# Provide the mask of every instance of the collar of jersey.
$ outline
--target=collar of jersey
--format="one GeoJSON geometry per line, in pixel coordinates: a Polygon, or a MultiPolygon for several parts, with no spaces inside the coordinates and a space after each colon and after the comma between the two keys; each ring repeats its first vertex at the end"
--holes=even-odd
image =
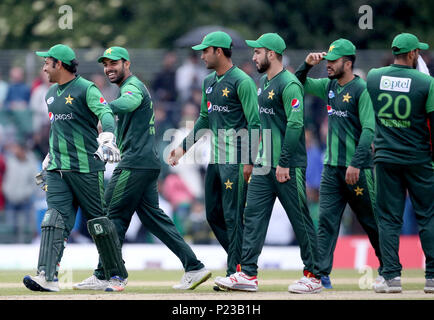
{"type": "Polygon", "coordinates": [[[226,71],[223,75],[219,76],[218,76],[216,72],[215,76],[215,81],[218,83],[219,82],[228,74],[237,66],[233,65],[231,68],[226,71]]]}
{"type": "Polygon", "coordinates": [[[273,80],[279,76],[284,72],[285,72],[286,69],[284,68],[283,67],[282,71],[281,71],[272,78],[269,81],[268,78],[265,74],[264,90],[267,89],[272,80],[273,80]]]}
{"type": "Polygon", "coordinates": [[[124,80],[120,87],[122,87],[128,83],[132,78],[134,75],[132,74],[124,80]]]}
{"type": "Polygon", "coordinates": [[[359,76],[357,75],[355,75],[354,79],[353,79],[344,85],[342,86],[339,85],[339,83],[337,83],[337,93],[340,94],[344,88],[345,88],[349,85],[356,81],[357,79],[358,81],[359,76]]]}
{"type": "Polygon", "coordinates": [[[403,68],[410,69],[414,69],[410,66],[398,64],[391,64],[392,67],[403,68]]]}
{"type": "Polygon", "coordinates": [[[63,94],[63,93],[67,88],[71,84],[77,80],[80,76],[76,76],[76,77],[68,82],[61,85],[58,85],[57,92],[57,96],[59,96],[63,94]]]}

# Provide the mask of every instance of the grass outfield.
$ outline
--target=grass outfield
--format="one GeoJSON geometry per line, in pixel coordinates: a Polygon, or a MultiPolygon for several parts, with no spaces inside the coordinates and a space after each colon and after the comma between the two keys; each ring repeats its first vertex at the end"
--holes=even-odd
{"type": "MultiPolygon", "coordinates": [[[[61,291],[57,293],[49,293],[33,292],[24,287],[22,280],[26,274],[34,275],[34,271],[0,271],[0,299],[13,299],[24,295],[29,299],[45,296],[56,297],[62,300],[62,295],[78,299],[106,298],[127,299],[131,297],[138,299],[146,299],[148,295],[154,299],[165,299],[166,294],[169,300],[172,294],[174,299],[191,298],[187,294],[192,293],[198,299],[214,299],[214,294],[218,298],[230,299],[233,295],[243,300],[242,292],[219,293],[212,291],[213,279],[217,276],[224,276],[224,270],[213,270],[213,277],[193,291],[182,292],[172,289],[172,285],[178,282],[182,276],[182,271],[153,270],[129,271],[129,281],[125,291],[117,293],[104,293],[100,291],[78,291],[72,289],[72,284],[79,282],[89,276],[93,271],[77,270],[60,274],[60,281],[61,291]]],[[[342,299],[351,299],[348,293],[355,294],[353,299],[363,299],[364,295],[371,294],[366,299],[404,299],[434,299],[434,294],[423,294],[424,280],[424,271],[420,269],[403,270],[402,278],[403,292],[416,292],[416,296],[374,294],[371,289],[367,289],[369,284],[376,276],[376,270],[372,273],[360,273],[356,270],[350,269],[338,269],[333,271],[331,277],[334,288],[330,290],[324,290],[320,295],[308,295],[325,298],[329,297],[339,299],[342,293],[342,299]]],[[[288,294],[288,285],[301,277],[301,271],[260,270],[258,277],[260,290],[256,293],[246,293],[246,299],[292,299],[290,297],[301,299],[301,295],[288,294]]]]}

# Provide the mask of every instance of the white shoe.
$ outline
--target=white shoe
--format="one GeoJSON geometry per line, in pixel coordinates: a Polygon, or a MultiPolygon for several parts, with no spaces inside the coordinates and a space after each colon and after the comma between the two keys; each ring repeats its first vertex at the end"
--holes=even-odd
{"type": "Polygon", "coordinates": [[[118,276],[113,276],[109,281],[109,283],[105,291],[112,292],[119,292],[124,290],[127,284],[127,279],[124,279],[118,276]]]}
{"type": "Polygon", "coordinates": [[[93,275],[79,283],[73,285],[73,289],[78,290],[105,290],[109,285],[109,281],[107,280],[102,280],[98,279],[95,275],[93,275]]]}
{"type": "Polygon", "coordinates": [[[434,293],[434,279],[426,279],[425,287],[424,288],[424,292],[427,293],[434,293]]]}
{"type": "Polygon", "coordinates": [[[193,290],[202,283],[209,279],[211,277],[212,273],[208,270],[204,268],[201,268],[203,269],[193,271],[185,272],[179,284],[173,286],[173,289],[184,290],[193,290]]]}
{"type": "Polygon", "coordinates": [[[318,293],[322,291],[323,287],[321,283],[321,280],[314,277],[308,277],[304,276],[299,280],[297,281],[293,284],[288,286],[288,291],[293,293],[308,294],[318,293]]]}
{"type": "Polygon", "coordinates": [[[24,285],[29,289],[33,291],[55,292],[61,291],[60,290],[58,282],[58,279],[56,278],[52,281],[47,281],[45,277],[45,273],[46,272],[42,271],[35,276],[34,277],[29,275],[25,276],[23,280],[24,285]]]}
{"type": "Polygon", "coordinates": [[[242,272],[237,272],[228,277],[217,277],[214,282],[221,288],[229,290],[242,291],[256,292],[258,289],[258,283],[257,276],[248,276],[242,272]]]}
{"type": "Polygon", "coordinates": [[[384,277],[380,275],[378,276],[377,277],[372,285],[372,288],[374,288],[374,287],[379,285],[380,284],[384,281],[384,277]]]}
{"type": "Polygon", "coordinates": [[[401,279],[400,277],[396,277],[394,278],[389,280],[383,279],[385,278],[381,279],[380,280],[377,284],[377,282],[374,283],[373,288],[376,293],[400,293],[402,292],[401,279]]]}

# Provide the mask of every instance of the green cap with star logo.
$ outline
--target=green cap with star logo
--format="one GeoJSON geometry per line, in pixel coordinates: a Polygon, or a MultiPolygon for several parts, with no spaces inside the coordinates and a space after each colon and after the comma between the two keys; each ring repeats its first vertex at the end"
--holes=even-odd
{"type": "Polygon", "coordinates": [[[285,40],[276,33],[266,33],[261,36],[256,40],[246,40],[247,45],[254,48],[265,48],[274,51],[279,54],[282,54],[286,47],[285,40]]]}
{"type": "Polygon", "coordinates": [[[39,56],[42,57],[51,57],[61,61],[62,62],[68,65],[71,65],[71,61],[75,59],[76,57],[74,52],[69,46],[61,44],[58,44],[51,47],[47,52],[41,51],[34,52],[39,56]]]}
{"type": "Polygon", "coordinates": [[[197,51],[199,50],[203,50],[209,47],[223,48],[227,48],[227,49],[231,48],[232,43],[232,39],[228,33],[221,31],[216,31],[208,34],[204,37],[201,44],[193,46],[192,49],[197,51]]]}
{"type": "Polygon", "coordinates": [[[398,54],[406,53],[416,49],[427,50],[430,46],[426,43],[419,42],[418,38],[414,35],[409,33],[402,33],[398,35],[393,39],[392,46],[391,46],[393,54],[397,55],[398,54]]]}
{"type": "Polygon", "coordinates": [[[333,42],[330,46],[328,52],[323,58],[330,61],[334,61],[344,56],[356,55],[356,48],[352,42],[346,39],[341,38],[333,42]]]}
{"type": "Polygon", "coordinates": [[[110,47],[104,51],[104,54],[98,58],[98,62],[101,63],[105,57],[112,60],[116,60],[125,59],[126,61],[130,61],[129,55],[128,51],[124,48],[123,47],[113,46],[114,47],[110,47]]]}

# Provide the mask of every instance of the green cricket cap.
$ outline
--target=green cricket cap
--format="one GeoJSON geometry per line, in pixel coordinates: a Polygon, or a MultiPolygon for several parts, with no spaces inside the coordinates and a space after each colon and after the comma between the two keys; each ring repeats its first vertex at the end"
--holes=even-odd
{"type": "Polygon", "coordinates": [[[344,56],[356,55],[356,48],[352,42],[346,39],[341,38],[332,42],[329,48],[328,53],[323,58],[330,61],[334,61],[344,56]]]}
{"type": "Polygon", "coordinates": [[[51,57],[61,61],[67,65],[71,65],[71,61],[75,59],[76,57],[74,52],[69,46],[61,44],[57,44],[52,47],[47,51],[46,52],[40,51],[36,51],[36,55],[43,57],[51,57]]]}
{"type": "Polygon", "coordinates": [[[216,47],[225,48],[229,49],[231,47],[232,43],[232,38],[226,33],[222,31],[216,31],[208,34],[204,37],[201,44],[193,46],[192,49],[195,50],[203,50],[209,47],[216,47]]]}
{"type": "Polygon", "coordinates": [[[406,53],[411,51],[417,49],[427,50],[430,46],[426,43],[419,42],[418,38],[414,35],[409,33],[402,33],[398,35],[393,39],[392,46],[391,46],[393,54],[397,55],[398,54],[406,53]]]}
{"type": "Polygon", "coordinates": [[[286,48],[285,40],[276,33],[266,33],[262,35],[256,40],[246,40],[247,45],[254,48],[266,48],[273,51],[281,55],[286,48]]]}
{"type": "Polygon", "coordinates": [[[98,58],[98,62],[101,63],[105,57],[106,58],[113,60],[117,60],[124,59],[128,61],[130,61],[129,55],[128,51],[124,48],[123,47],[113,46],[114,47],[110,47],[104,51],[104,54],[98,58]]]}

